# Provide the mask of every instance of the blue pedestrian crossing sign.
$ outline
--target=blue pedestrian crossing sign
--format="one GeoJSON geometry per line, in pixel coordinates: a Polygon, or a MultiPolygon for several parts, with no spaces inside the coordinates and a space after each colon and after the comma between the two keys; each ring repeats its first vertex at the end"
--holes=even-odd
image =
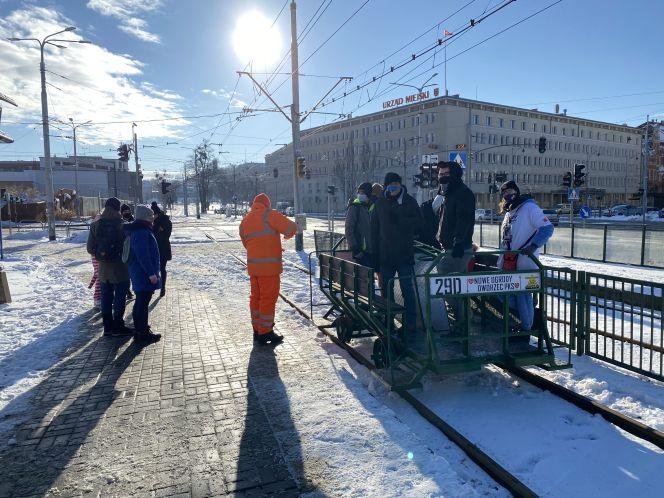
{"type": "Polygon", "coordinates": [[[589,207],[587,206],[583,206],[580,210],[580,212],[579,213],[581,218],[585,219],[590,217],[591,215],[591,211],[589,207]]]}
{"type": "Polygon", "coordinates": [[[449,160],[457,163],[461,166],[462,170],[465,170],[467,161],[467,153],[461,152],[450,152],[449,155],[449,160]]]}
{"type": "Polygon", "coordinates": [[[576,188],[568,188],[568,196],[567,196],[569,201],[573,201],[580,200],[580,189],[576,188]]]}

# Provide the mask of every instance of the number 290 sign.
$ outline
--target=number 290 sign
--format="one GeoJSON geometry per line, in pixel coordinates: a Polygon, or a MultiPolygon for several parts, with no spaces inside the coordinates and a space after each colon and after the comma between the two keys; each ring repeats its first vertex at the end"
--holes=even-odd
{"type": "Polygon", "coordinates": [[[471,276],[472,275],[431,277],[430,282],[430,292],[431,296],[475,294],[505,293],[525,291],[536,291],[540,289],[541,285],[541,278],[539,272],[525,272],[523,273],[499,273],[495,274],[471,276]]]}

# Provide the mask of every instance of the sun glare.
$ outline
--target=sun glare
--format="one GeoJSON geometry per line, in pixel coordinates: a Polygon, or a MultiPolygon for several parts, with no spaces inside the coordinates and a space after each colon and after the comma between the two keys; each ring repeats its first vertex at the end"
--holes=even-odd
{"type": "Polygon", "coordinates": [[[280,33],[276,28],[271,26],[271,21],[258,11],[249,11],[241,16],[237,21],[233,35],[233,45],[236,53],[243,63],[252,62],[254,67],[265,67],[276,62],[281,52],[282,44],[280,33]]]}

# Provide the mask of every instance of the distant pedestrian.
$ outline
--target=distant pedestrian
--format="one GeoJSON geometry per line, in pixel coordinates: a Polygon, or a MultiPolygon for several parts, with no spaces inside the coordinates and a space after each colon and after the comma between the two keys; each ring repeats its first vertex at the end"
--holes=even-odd
{"type": "Polygon", "coordinates": [[[405,310],[404,331],[412,332],[416,328],[417,318],[417,304],[413,282],[414,270],[414,243],[416,236],[422,229],[422,217],[416,200],[408,194],[400,176],[396,173],[390,172],[385,176],[385,190],[382,198],[377,201],[375,207],[375,214],[372,218],[372,244],[379,266],[379,271],[383,284],[389,285],[390,289],[383,288],[384,296],[393,295],[393,281],[390,285],[390,280],[398,274],[401,291],[404,300],[405,310]]]}
{"type": "Polygon", "coordinates": [[[361,265],[374,268],[375,263],[374,261],[371,232],[371,218],[374,214],[375,206],[371,196],[372,185],[368,181],[358,185],[356,198],[349,203],[345,221],[345,236],[354,261],[361,265]]]}
{"type": "Polygon", "coordinates": [[[239,231],[242,242],[247,252],[247,268],[251,283],[250,306],[251,319],[254,333],[254,340],[262,344],[270,343],[274,345],[279,343],[283,340],[283,336],[276,334],[273,329],[274,325],[275,312],[280,286],[280,275],[283,271],[282,256],[281,233],[286,240],[292,238],[297,230],[297,225],[282,214],[272,209],[269,197],[264,193],[260,193],[255,197],[251,209],[241,222],[239,231]]]}
{"type": "Polygon", "coordinates": [[[169,216],[158,207],[157,203],[152,203],[151,207],[154,214],[153,231],[158,245],[160,256],[161,289],[160,294],[161,297],[165,296],[167,275],[166,266],[167,262],[172,259],[172,253],[170,241],[170,237],[172,232],[172,223],[169,216]]]}
{"type": "Polygon", "coordinates": [[[135,340],[142,343],[158,342],[162,335],[153,332],[148,322],[149,310],[149,305],[155,290],[160,289],[161,285],[159,274],[159,266],[160,256],[157,242],[153,234],[153,211],[145,205],[138,205],[135,210],[136,220],[130,224],[124,225],[124,232],[130,240],[129,245],[130,249],[128,261],[131,280],[135,294],[135,299],[132,314],[135,330],[135,340]]]}
{"type": "Polygon", "coordinates": [[[122,217],[125,222],[132,222],[134,221],[134,217],[132,214],[131,207],[128,205],[123,203],[121,207],[121,213],[122,217]]]}
{"type": "MultiPolygon", "coordinates": [[[[519,187],[514,181],[506,181],[501,187],[501,195],[500,212],[505,214],[501,227],[501,250],[520,251],[521,255],[512,253],[499,256],[498,263],[499,268],[510,271],[519,270],[537,270],[538,266],[532,258],[539,257],[539,248],[545,245],[555,231],[553,225],[531,196],[526,194],[521,194],[519,187]]],[[[534,306],[533,293],[520,293],[510,296],[510,305],[516,308],[521,321],[521,331],[531,331],[534,319],[534,306]]]]}
{"type": "Polygon", "coordinates": [[[91,224],[87,245],[87,250],[99,263],[98,279],[101,286],[101,306],[104,336],[114,336],[131,335],[135,331],[125,326],[124,317],[126,302],[126,296],[129,286],[129,275],[127,266],[122,260],[122,251],[125,236],[122,229],[123,221],[120,213],[121,203],[117,198],[113,197],[108,199],[99,219],[91,224]]]}
{"type": "Polygon", "coordinates": [[[383,185],[379,183],[375,183],[372,185],[371,192],[371,199],[374,204],[383,196],[383,185]]]}

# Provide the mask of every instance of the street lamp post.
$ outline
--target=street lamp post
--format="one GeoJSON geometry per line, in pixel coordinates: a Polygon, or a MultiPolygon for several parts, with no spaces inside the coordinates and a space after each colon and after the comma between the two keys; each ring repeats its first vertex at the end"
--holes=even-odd
{"type": "Polygon", "coordinates": [[[9,41],[36,41],[40,47],[40,60],[41,94],[42,120],[44,151],[47,212],[49,240],[55,240],[56,236],[55,231],[54,204],[53,179],[52,166],[50,150],[48,106],[46,88],[45,66],[44,59],[44,49],[47,44],[63,49],[67,47],[59,45],[53,42],[82,43],[90,43],[89,41],[79,40],[52,39],[52,37],[65,32],[74,31],[76,27],[70,26],[62,30],[51,34],[41,40],[34,38],[8,38],[9,41]]]}
{"type": "MultiPolygon", "coordinates": [[[[76,198],[77,200],[80,194],[79,189],[79,180],[78,175],[79,171],[79,167],[77,155],[77,144],[76,129],[81,126],[88,125],[91,121],[88,121],[84,123],[76,124],[74,123],[73,118],[69,117],[70,126],[72,127],[73,137],[69,137],[73,139],[74,154],[75,166],[75,188],[76,198]]],[[[79,215],[78,208],[78,201],[76,207],[76,214],[79,215]]],[[[115,195],[117,196],[117,184],[116,189],[115,195]]]]}
{"type": "MultiPolygon", "coordinates": [[[[418,91],[418,95],[423,92],[424,88],[436,85],[433,83],[429,83],[432,79],[438,75],[438,73],[434,73],[419,87],[412,85],[400,83],[390,83],[397,86],[401,86],[413,88],[418,91]]],[[[417,146],[417,150],[418,160],[421,161],[422,160],[421,147],[421,119],[422,109],[423,103],[420,104],[420,109],[418,113],[418,127],[417,146]]]]}

